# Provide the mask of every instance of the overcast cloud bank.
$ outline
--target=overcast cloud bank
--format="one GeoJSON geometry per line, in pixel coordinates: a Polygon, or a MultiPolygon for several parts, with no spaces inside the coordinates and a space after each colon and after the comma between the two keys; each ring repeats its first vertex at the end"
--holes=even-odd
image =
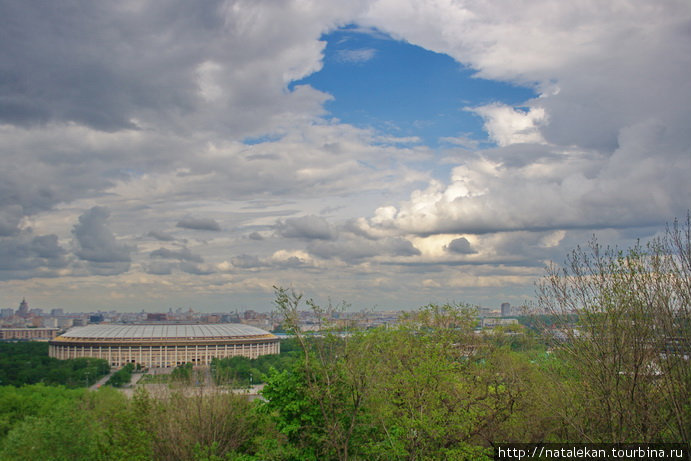
{"type": "MultiPolygon", "coordinates": [[[[434,301],[460,300],[497,306],[503,300],[518,304],[533,294],[532,284],[548,260],[562,261],[568,249],[596,234],[601,240],[620,245],[651,236],[675,216],[683,216],[691,203],[691,6],[687,1],[590,3],[553,1],[426,1],[288,2],[219,0],[207,2],[0,2],[0,274],[3,304],[11,306],[25,295],[33,304],[85,310],[107,308],[162,310],[180,305],[215,311],[241,305],[269,310],[273,284],[290,285],[315,295],[346,299],[357,307],[411,307],[434,301]],[[297,82],[324,67],[325,35],[348,24],[358,32],[389,36],[451,57],[483,78],[532,87],[537,97],[512,106],[499,99],[472,107],[459,101],[459,109],[483,120],[485,142],[472,141],[460,128],[439,148],[369,126],[345,124],[328,112],[331,94],[297,82]]],[[[340,50],[340,62],[359,67],[379,57],[376,49],[340,50]]]]}

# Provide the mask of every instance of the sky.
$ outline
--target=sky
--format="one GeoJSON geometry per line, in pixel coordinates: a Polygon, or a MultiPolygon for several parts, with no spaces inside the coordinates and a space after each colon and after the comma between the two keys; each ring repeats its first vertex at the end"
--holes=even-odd
{"type": "Polygon", "coordinates": [[[32,307],[80,312],[107,310],[160,312],[180,308],[213,313],[238,309],[272,310],[273,286],[290,287],[321,303],[346,301],[352,310],[412,309],[431,303],[458,302],[496,308],[504,301],[518,306],[535,298],[535,285],[551,262],[562,264],[570,250],[593,239],[623,248],[658,235],[673,218],[685,216],[691,202],[691,5],[687,0],[651,1],[463,0],[325,0],[85,1],[0,1],[0,307],[16,307],[24,296],[32,307]]]}

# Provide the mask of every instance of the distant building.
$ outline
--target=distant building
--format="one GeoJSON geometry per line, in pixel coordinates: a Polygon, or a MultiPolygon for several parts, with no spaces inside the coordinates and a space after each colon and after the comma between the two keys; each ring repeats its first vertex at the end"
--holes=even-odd
{"type": "Polygon", "coordinates": [[[27,318],[30,316],[29,311],[29,306],[25,299],[23,299],[20,304],[16,314],[19,317],[23,318],[27,318]]]}
{"type": "Polygon", "coordinates": [[[482,321],[482,328],[493,328],[499,326],[518,325],[518,320],[514,318],[483,318],[482,321]]]}
{"type": "Polygon", "coordinates": [[[45,326],[43,322],[43,317],[39,316],[31,316],[28,320],[28,322],[29,326],[42,328],[45,326]]]}
{"type": "Polygon", "coordinates": [[[95,314],[89,316],[89,323],[93,323],[92,324],[96,323],[100,323],[104,321],[104,316],[101,314],[95,314]]]}
{"type": "Polygon", "coordinates": [[[165,313],[147,313],[146,320],[149,321],[167,321],[169,316],[165,313]]]}
{"type": "Polygon", "coordinates": [[[240,320],[238,315],[236,314],[222,314],[220,320],[221,323],[239,323],[240,320]]]}
{"type": "Polygon", "coordinates": [[[501,315],[502,317],[506,317],[511,316],[511,314],[512,312],[510,303],[506,303],[506,302],[501,304],[501,315]]]}
{"type": "Polygon", "coordinates": [[[57,318],[49,317],[51,318],[44,319],[44,326],[50,328],[58,328],[58,324],[59,322],[57,318]]]}
{"type": "Polygon", "coordinates": [[[51,316],[54,317],[60,317],[64,316],[64,312],[63,309],[59,308],[57,309],[52,309],[51,312],[51,316]]]}
{"type": "Polygon", "coordinates": [[[0,340],[32,340],[37,341],[42,340],[46,341],[54,338],[57,336],[58,328],[0,328],[0,340]]]}
{"type": "Polygon", "coordinates": [[[496,310],[492,310],[491,308],[483,307],[478,307],[478,316],[483,317],[494,315],[496,312],[496,310]]]}
{"type": "Polygon", "coordinates": [[[14,309],[10,308],[4,308],[0,310],[0,317],[3,318],[9,318],[13,317],[15,312],[14,309]]]}

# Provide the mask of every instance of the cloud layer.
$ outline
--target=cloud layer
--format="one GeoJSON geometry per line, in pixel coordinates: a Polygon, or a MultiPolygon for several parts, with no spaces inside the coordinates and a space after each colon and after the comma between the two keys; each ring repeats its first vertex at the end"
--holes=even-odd
{"type": "MultiPolygon", "coordinates": [[[[432,301],[462,300],[498,306],[503,299],[517,304],[532,295],[532,285],[546,260],[562,260],[567,250],[595,233],[603,240],[620,245],[652,235],[674,217],[684,215],[691,202],[691,79],[691,6],[683,0],[597,4],[548,0],[518,1],[267,1],[152,2],[29,2],[0,2],[0,274],[6,306],[23,296],[36,298],[35,304],[85,310],[96,308],[164,309],[186,303],[209,311],[244,305],[268,310],[273,284],[290,285],[318,296],[343,298],[358,306],[412,307],[432,301]],[[482,143],[462,132],[448,133],[442,148],[426,146],[416,137],[398,137],[370,126],[345,124],[328,112],[331,95],[297,81],[322,69],[326,43],[322,36],[347,25],[364,33],[374,33],[450,56],[481,78],[528,86],[538,95],[515,106],[498,99],[472,107],[460,101],[458,108],[483,122],[485,139],[482,143]]],[[[339,62],[361,67],[378,58],[378,49],[339,49],[339,62]]]]}

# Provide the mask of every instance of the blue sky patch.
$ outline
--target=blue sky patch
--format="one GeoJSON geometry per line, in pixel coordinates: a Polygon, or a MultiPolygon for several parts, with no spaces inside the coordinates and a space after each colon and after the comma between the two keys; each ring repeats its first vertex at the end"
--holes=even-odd
{"type": "Polygon", "coordinates": [[[418,136],[424,144],[434,147],[439,146],[440,138],[462,136],[478,141],[486,141],[487,137],[482,128],[482,119],[464,108],[499,102],[511,105],[520,105],[537,95],[532,89],[473,77],[474,71],[460,64],[447,55],[433,52],[403,41],[398,41],[378,31],[368,31],[347,27],[325,34],[321,39],[327,42],[323,69],[291,85],[307,84],[332,95],[334,99],[326,103],[326,108],[333,117],[358,127],[372,127],[381,132],[400,137],[418,136]]]}

